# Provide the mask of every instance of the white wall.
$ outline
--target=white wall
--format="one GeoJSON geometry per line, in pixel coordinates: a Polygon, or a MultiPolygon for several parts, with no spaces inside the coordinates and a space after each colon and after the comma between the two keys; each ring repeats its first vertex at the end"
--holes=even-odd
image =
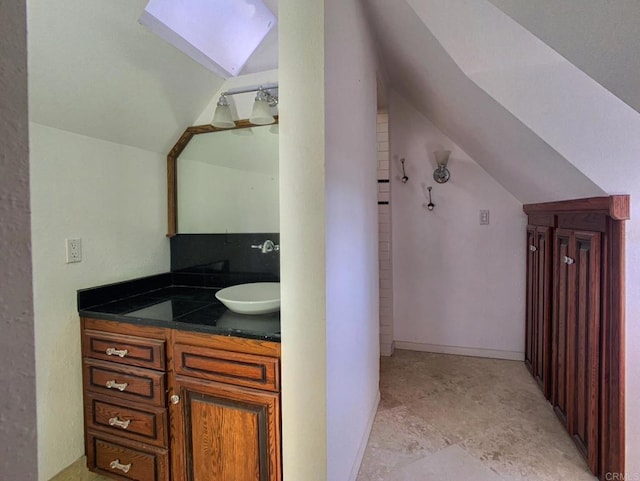
{"type": "Polygon", "coordinates": [[[280,227],[282,368],[282,428],[284,481],[327,481],[327,392],[325,234],[325,126],[324,2],[320,0],[279,0],[280,153],[280,227]]]}
{"type": "Polygon", "coordinates": [[[0,3],[0,30],[3,34],[0,47],[0,273],[0,383],[3,387],[3,400],[0,406],[0,479],[7,480],[36,481],[38,467],[34,461],[37,455],[36,427],[34,323],[33,312],[29,193],[28,128],[26,7],[24,1],[0,3]]]}
{"type": "Polygon", "coordinates": [[[36,342],[39,480],[47,480],[84,454],[83,437],[80,331],[76,303],[76,289],[168,271],[169,267],[169,243],[166,237],[166,160],[164,156],[31,123],[30,132],[32,200],[32,229],[36,342]],[[82,238],[82,263],[65,264],[65,238],[82,238]]]}
{"type": "Polygon", "coordinates": [[[376,60],[373,43],[358,0],[326,0],[325,5],[325,63],[326,235],[327,346],[327,481],[355,480],[364,451],[379,399],[378,385],[379,345],[377,181],[376,115],[377,111],[376,60]]]}
{"type": "Polygon", "coordinates": [[[371,42],[357,1],[282,0],[279,5],[280,71],[280,181],[282,317],[283,441],[284,480],[343,481],[355,478],[377,402],[378,361],[376,155],[375,144],[376,101],[375,64],[371,42]]]}
{"type": "Polygon", "coordinates": [[[526,222],[521,203],[508,192],[396,92],[392,92],[390,100],[391,180],[394,184],[392,190],[393,246],[394,331],[397,348],[466,354],[511,359],[523,359],[524,341],[525,270],[524,229],[526,222]],[[449,166],[451,178],[446,184],[437,184],[432,177],[435,166],[433,152],[440,149],[452,150],[449,166]],[[398,180],[401,176],[399,159],[404,157],[409,181],[404,185],[398,180]],[[490,225],[479,225],[479,209],[490,209],[490,225]],[[432,195],[435,210],[428,212],[426,186],[433,186],[432,195]]]}

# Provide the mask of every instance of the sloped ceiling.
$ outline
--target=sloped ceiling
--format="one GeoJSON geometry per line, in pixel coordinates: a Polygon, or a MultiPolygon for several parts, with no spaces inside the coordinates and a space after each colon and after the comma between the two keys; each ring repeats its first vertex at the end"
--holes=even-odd
{"type": "MultiPolygon", "coordinates": [[[[249,59],[243,68],[241,74],[243,75],[267,71],[277,69],[278,65],[278,26],[276,25],[267,35],[263,41],[249,59]]],[[[264,3],[277,18],[278,15],[278,0],[263,0],[264,3]]]]}
{"type": "MultiPolygon", "coordinates": [[[[223,80],[141,26],[137,21],[146,4],[145,0],[118,0],[98,1],[76,0],[28,0],[28,32],[30,121],[92,137],[162,153],[167,152],[187,126],[191,125],[214,94],[223,85],[223,80]]],[[[272,32],[248,61],[243,73],[271,69],[277,61],[277,32],[272,32]]],[[[277,14],[277,0],[267,0],[266,4],[277,14]]]]}
{"type": "Polygon", "coordinates": [[[580,69],[634,109],[640,113],[640,2],[636,0],[618,0],[614,1],[592,0],[488,0],[580,69]]]}
{"type": "Polygon", "coordinates": [[[410,101],[502,185],[523,203],[601,195],[605,192],[522,122],[471,80],[460,68],[406,1],[364,0],[393,88],[410,101]]]}
{"type": "MultiPolygon", "coordinates": [[[[422,21],[438,40],[467,77],[499,103],[550,146],[608,193],[632,192],[635,187],[632,176],[620,176],[619,171],[634,172],[640,153],[640,114],[538,38],[486,0],[406,0],[422,21]]],[[[617,73],[624,76],[626,71],[620,68],[617,73]]]]}

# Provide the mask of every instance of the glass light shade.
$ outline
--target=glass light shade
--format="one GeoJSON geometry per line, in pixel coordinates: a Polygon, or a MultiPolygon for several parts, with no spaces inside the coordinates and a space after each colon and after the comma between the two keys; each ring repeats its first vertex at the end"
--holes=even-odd
{"type": "Polygon", "coordinates": [[[440,150],[434,152],[435,157],[438,167],[446,167],[447,164],[451,153],[451,151],[447,150],[440,150]]]}
{"type": "Polygon", "coordinates": [[[236,126],[235,122],[233,120],[230,107],[228,104],[221,104],[219,103],[216,108],[212,122],[212,126],[219,128],[232,128],[236,126]]]}
{"type": "Polygon", "coordinates": [[[271,109],[267,101],[262,99],[256,99],[253,106],[253,110],[249,120],[252,124],[259,125],[266,125],[274,123],[275,119],[271,113],[271,109]]]}

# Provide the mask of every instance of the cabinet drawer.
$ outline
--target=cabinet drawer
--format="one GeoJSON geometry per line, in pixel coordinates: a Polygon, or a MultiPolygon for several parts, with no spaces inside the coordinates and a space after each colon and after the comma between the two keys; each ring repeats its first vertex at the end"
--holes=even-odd
{"type": "Polygon", "coordinates": [[[116,435],[166,448],[168,444],[167,431],[167,413],[165,408],[146,406],[139,403],[132,403],[122,400],[116,401],[106,396],[100,396],[86,393],[85,416],[87,427],[104,431],[116,435]]]}
{"type": "Polygon", "coordinates": [[[157,406],[165,406],[165,373],[141,368],[137,368],[119,365],[104,361],[85,359],[84,364],[84,377],[87,390],[115,398],[146,403],[157,406]]]}
{"type": "Polygon", "coordinates": [[[143,446],[128,443],[116,438],[89,431],[87,435],[87,462],[90,469],[96,472],[116,479],[142,481],[169,481],[168,455],[166,450],[150,448],[146,450],[143,446]]]}
{"type": "Polygon", "coordinates": [[[182,344],[175,344],[174,349],[174,358],[176,374],[180,374],[188,376],[271,391],[279,391],[280,387],[279,368],[279,359],[266,356],[240,353],[182,344]]]}
{"type": "Polygon", "coordinates": [[[90,330],[83,330],[83,356],[93,358],[105,360],[117,363],[159,370],[165,370],[165,342],[160,340],[142,338],[133,336],[90,330]]]}

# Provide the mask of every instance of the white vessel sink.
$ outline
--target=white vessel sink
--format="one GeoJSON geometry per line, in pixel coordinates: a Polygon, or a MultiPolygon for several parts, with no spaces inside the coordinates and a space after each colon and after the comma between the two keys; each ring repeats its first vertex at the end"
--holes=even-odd
{"type": "Polygon", "coordinates": [[[270,282],[261,282],[259,283],[253,283],[237,285],[222,289],[215,294],[216,298],[226,306],[230,310],[237,313],[254,315],[271,313],[276,312],[280,309],[280,283],[270,282]]]}

